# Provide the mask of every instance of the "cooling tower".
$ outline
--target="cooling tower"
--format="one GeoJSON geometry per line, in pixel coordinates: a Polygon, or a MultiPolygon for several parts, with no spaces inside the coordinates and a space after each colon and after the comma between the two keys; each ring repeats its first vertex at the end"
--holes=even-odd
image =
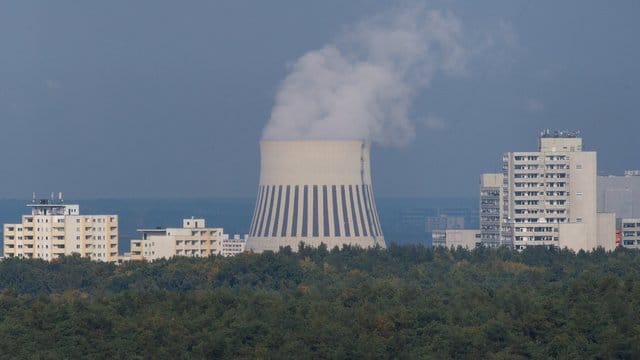
{"type": "Polygon", "coordinates": [[[246,247],[256,252],[271,250],[277,251],[281,246],[289,246],[296,251],[300,242],[316,247],[323,243],[331,248],[345,244],[357,245],[361,247],[385,246],[372,192],[368,143],[361,141],[261,141],[261,172],[255,210],[246,247]]]}

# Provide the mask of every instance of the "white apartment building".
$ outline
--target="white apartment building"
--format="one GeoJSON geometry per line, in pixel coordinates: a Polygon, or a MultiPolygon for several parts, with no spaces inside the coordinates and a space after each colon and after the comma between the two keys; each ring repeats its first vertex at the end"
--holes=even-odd
{"type": "Polygon", "coordinates": [[[131,240],[130,260],[146,260],[151,261],[159,259],[167,259],[176,256],[203,257],[220,254],[227,255],[234,255],[243,251],[245,239],[235,238],[230,240],[228,236],[223,233],[223,228],[206,228],[204,219],[184,219],[182,228],[139,229],[142,238],[131,240]]]}
{"type": "Polygon", "coordinates": [[[81,215],[78,204],[64,204],[61,193],[58,199],[43,199],[38,201],[34,199],[32,203],[27,205],[31,210],[31,215],[23,215],[21,223],[15,224],[3,224],[4,251],[4,257],[33,258],[43,259],[49,261],[63,255],[77,254],[98,261],[112,262],[118,260],[118,215],[81,215]]]}
{"type": "MultiPolygon", "coordinates": [[[[503,245],[510,245],[510,243],[506,243],[502,240],[501,233],[503,221],[504,221],[502,207],[504,201],[503,196],[503,174],[482,174],[480,178],[480,217],[479,221],[480,227],[480,240],[483,245],[489,247],[497,247],[503,245]]],[[[508,238],[509,242],[512,239],[508,238]]]]}
{"type": "Polygon", "coordinates": [[[503,155],[503,214],[502,239],[503,243],[511,242],[516,249],[522,249],[528,246],[552,246],[576,250],[590,250],[598,246],[609,248],[615,247],[615,218],[605,214],[598,214],[596,204],[596,172],[597,166],[596,151],[582,151],[582,139],[574,132],[553,132],[545,131],[539,137],[538,152],[508,152],[503,155]],[[599,223],[603,232],[599,234],[599,223]]]}
{"type": "Polygon", "coordinates": [[[221,251],[220,254],[225,257],[237,255],[245,251],[245,247],[246,243],[247,235],[243,236],[245,237],[241,239],[240,235],[235,235],[230,238],[226,233],[222,241],[221,251]]]}

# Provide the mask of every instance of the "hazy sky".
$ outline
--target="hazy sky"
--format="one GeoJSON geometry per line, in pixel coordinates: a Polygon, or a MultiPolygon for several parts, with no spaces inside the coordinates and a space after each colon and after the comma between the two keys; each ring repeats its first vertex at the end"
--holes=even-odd
{"type": "MultiPolygon", "coordinates": [[[[416,2],[362,1],[161,1],[157,0],[55,1],[0,0],[0,198],[29,198],[32,192],[64,191],[69,198],[254,196],[258,180],[260,138],[285,80],[302,56],[340,40],[364,20],[397,9],[415,6],[416,2]]],[[[585,148],[598,151],[599,173],[609,174],[640,167],[640,21],[640,1],[435,1],[419,3],[460,24],[457,42],[464,51],[464,68],[453,73],[435,71],[427,83],[413,90],[406,116],[414,126],[412,139],[402,146],[373,146],[373,180],[377,196],[476,196],[479,173],[500,170],[501,152],[535,150],[538,132],[544,128],[582,130],[585,148]]]]}

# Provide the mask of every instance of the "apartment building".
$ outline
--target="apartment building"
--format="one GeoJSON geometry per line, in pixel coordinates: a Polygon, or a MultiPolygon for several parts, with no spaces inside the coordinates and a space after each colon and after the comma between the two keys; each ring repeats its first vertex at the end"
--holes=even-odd
{"type": "Polygon", "coordinates": [[[480,241],[484,246],[491,247],[497,247],[503,245],[510,245],[511,238],[507,237],[503,241],[501,234],[504,219],[502,208],[504,200],[503,197],[503,174],[482,174],[480,177],[480,221],[480,241]]]}
{"type": "Polygon", "coordinates": [[[598,246],[610,248],[615,244],[615,218],[607,214],[597,214],[596,198],[596,172],[597,166],[596,151],[583,151],[581,138],[574,132],[546,131],[540,134],[537,152],[508,152],[503,155],[503,222],[501,231],[504,244],[509,242],[517,249],[522,249],[528,246],[553,246],[575,250],[590,250],[598,246]],[[607,233],[613,227],[612,235],[607,233]],[[600,224],[602,232],[597,231],[600,224]]]}
{"type": "Polygon", "coordinates": [[[621,246],[628,248],[640,249],[640,218],[623,218],[621,221],[621,246]]]}
{"type": "Polygon", "coordinates": [[[78,254],[96,261],[115,262],[118,258],[118,215],[82,215],[78,204],[65,204],[61,193],[58,198],[35,200],[35,196],[31,204],[26,205],[31,209],[31,215],[23,215],[20,223],[3,225],[3,242],[4,257],[35,258],[50,261],[62,255],[78,254]]]}
{"type": "Polygon", "coordinates": [[[221,254],[223,247],[223,240],[229,237],[223,233],[223,228],[206,228],[204,219],[192,219],[183,219],[183,228],[172,228],[140,229],[137,231],[141,233],[141,239],[135,239],[131,240],[130,260],[146,260],[151,261],[159,259],[167,259],[175,256],[206,257],[212,255],[221,254]]]}
{"type": "Polygon", "coordinates": [[[239,234],[232,237],[230,237],[226,233],[222,241],[221,251],[220,254],[225,257],[237,255],[245,251],[245,248],[247,236],[246,234],[242,239],[239,234]]]}

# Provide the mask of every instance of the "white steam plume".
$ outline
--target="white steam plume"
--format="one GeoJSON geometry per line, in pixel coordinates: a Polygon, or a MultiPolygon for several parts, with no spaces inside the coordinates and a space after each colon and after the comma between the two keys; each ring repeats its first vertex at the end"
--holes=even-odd
{"type": "Polygon", "coordinates": [[[362,21],[336,41],[321,48],[307,53],[297,60],[279,89],[270,119],[264,131],[263,138],[268,140],[285,139],[365,139],[379,143],[401,145],[414,139],[414,125],[409,116],[412,100],[420,89],[428,86],[434,74],[438,72],[454,74],[464,72],[466,54],[461,42],[461,25],[457,18],[448,12],[428,11],[420,6],[387,13],[362,21]]]}

